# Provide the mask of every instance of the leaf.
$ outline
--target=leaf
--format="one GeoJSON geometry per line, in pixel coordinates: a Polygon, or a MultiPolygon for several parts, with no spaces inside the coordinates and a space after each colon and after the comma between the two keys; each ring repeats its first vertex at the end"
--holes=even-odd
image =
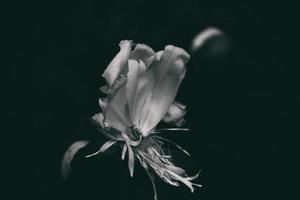
{"type": "Polygon", "coordinates": [[[68,148],[63,157],[61,165],[61,175],[63,179],[66,179],[69,174],[71,170],[71,165],[74,155],[82,148],[86,146],[89,142],[90,141],[81,140],[83,141],[78,141],[74,143],[68,148]]]}

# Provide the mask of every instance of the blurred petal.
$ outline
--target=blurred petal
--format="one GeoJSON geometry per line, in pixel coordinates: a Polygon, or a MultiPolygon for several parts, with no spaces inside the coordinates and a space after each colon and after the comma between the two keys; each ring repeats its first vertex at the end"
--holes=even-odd
{"type": "Polygon", "coordinates": [[[184,50],[180,48],[171,45],[167,45],[165,49],[161,58],[158,62],[152,64],[149,71],[153,71],[155,79],[155,86],[152,95],[151,102],[148,108],[148,112],[145,119],[141,125],[141,131],[144,135],[148,135],[150,130],[159,123],[159,122],[165,115],[173,101],[177,93],[179,86],[185,75],[186,67],[185,69],[185,64],[190,58],[189,54],[184,50]]]}
{"type": "Polygon", "coordinates": [[[120,50],[118,54],[115,56],[106,69],[103,74],[103,76],[106,80],[109,86],[112,86],[124,69],[125,67],[126,69],[127,65],[131,50],[131,45],[132,41],[126,40],[124,40],[120,42],[119,47],[120,45],[120,50]]]}
{"type": "Polygon", "coordinates": [[[141,60],[145,63],[146,68],[148,68],[151,64],[155,57],[155,53],[152,48],[147,45],[143,44],[137,44],[134,50],[131,52],[130,59],[133,59],[138,61],[141,60]]]}
{"type": "Polygon", "coordinates": [[[86,146],[89,142],[90,141],[78,141],[74,143],[68,148],[63,157],[61,167],[61,175],[63,179],[66,179],[69,173],[70,173],[71,167],[71,163],[75,154],[82,148],[86,146]]]}
{"type": "Polygon", "coordinates": [[[213,27],[208,27],[210,28],[207,28],[203,31],[198,34],[198,36],[197,34],[193,40],[192,44],[192,48],[191,49],[193,52],[196,51],[204,46],[205,43],[211,39],[217,36],[223,35],[223,33],[222,31],[218,29],[213,27]]]}
{"type": "Polygon", "coordinates": [[[174,102],[169,108],[166,114],[163,119],[165,123],[172,123],[178,126],[182,126],[184,121],[184,119],[183,118],[186,113],[186,106],[178,102],[174,102]]]}

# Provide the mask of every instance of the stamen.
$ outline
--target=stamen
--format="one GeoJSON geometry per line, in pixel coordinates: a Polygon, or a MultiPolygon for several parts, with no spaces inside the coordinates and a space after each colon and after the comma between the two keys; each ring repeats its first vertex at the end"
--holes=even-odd
{"type": "Polygon", "coordinates": [[[190,153],[182,147],[177,144],[174,142],[165,138],[158,136],[152,136],[158,139],[160,139],[168,142],[172,144],[177,147],[177,148],[183,152],[187,155],[191,157],[190,153]]]}

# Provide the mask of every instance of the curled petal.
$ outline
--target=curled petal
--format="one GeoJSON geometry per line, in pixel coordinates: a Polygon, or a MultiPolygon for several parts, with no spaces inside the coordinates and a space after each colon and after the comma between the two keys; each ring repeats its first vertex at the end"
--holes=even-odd
{"type": "Polygon", "coordinates": [[[132,52],[131,51],[130,59],[133,59],[138,61],[141,60],[145,63],[146,68],[148,68],[151,64],[155,57],[155,53],[152,48],[147,45],[143,44],[137,44],[132,52]]]}
{"type": "Polygon", "coordinates": [[[177,93],[179,86],[185,75],[186,68],[185,64],[190,58],[189,54],[184,50],[180,48],[171,45],[167,45],[159,61],[151,65],[148,71],[153,71],[155,79],[155,86],[152,93],[151,102],[147,110],[147,114],[141,126],[141,132],[147,136],[152,128],[158,124],[160,120],[164,117],[173,101],[177,93]]]}
{"type": "Polygon", "coordinates": [[[183,124],[181,123],[185,120],[183,118],[186,113],[186,106],[178,102],[174,102],[169,108],[166,114],[163,119],[165,123],[172,123],[178,126],[182,126],[183,124]]]}
{"type": "Polygon", "coordinates": [[[89,142],[90,141],[78,141],[74,143],[68,148],[63,157],[61,165],[61,175],[63,179],[66,179],[69,174],[71,170],[71,163],[75,154],[82,148],[86,146],[89,142]]]}
{"type": "Polygon", "coordinates": [[[120,50],[118,54],[115,56],[106,69],[103,74],[103,76],[106,80],[109,86],[109,87],[113,85],[123,71],[126,70],[129,57],[130,57],[131,47],[131,43],[133,42],[128,40],[124,40],[120,42],[119,47],[120,45],[120,50]]]}

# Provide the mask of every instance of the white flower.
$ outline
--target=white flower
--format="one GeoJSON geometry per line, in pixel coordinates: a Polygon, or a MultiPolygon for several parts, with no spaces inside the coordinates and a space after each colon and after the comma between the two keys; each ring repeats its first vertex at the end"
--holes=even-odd
{"type": "MultiPolygon", "coordinates": [[[[133,175],[135,160],[138,160],[144,168],[151,179],[154,192],[154,197],[156,200],[156,189],[151,171],[153,171],[162,179],[166,182],[175,186],[179,186],[179,182],[183,183],[193,191],[195,186],[202,186],[191,182],[198,177],[198,174],[189,177],[183,169],[174,165],[172,161],[172,156],[165,153],[167,152],[163,145],[166,142],[173,144],[189,156],[188,152],[173,142],[157,135],[163,129],[156,129],[156,127],[161,120],[178,126],[182,126],[184,122],[183,118],[186,112],[184,105],[174,101],[179,87],[186,73],[186,64],[190,57],[188,53],[181,48],[171,45],[167,45],[164,50],[155,53],[150,47],[144,44],[134,44],[128,40],[124,40],[120,42],[120,50],[110,63],[104,72],[103,76],[108,84],[100,89],[107,94],[107,98],[99,98],[99,104],[103,112],[94,115],[93,118],[100,130],[109,140],[102,145],[98,151],[85,157],[90,157],[104,152],[112,146],[119,143],[122,148],[121,158],[124,160],[127,152],[128,158],[128,165],[131,177],[133,175]]],[[[70,169],[71,160],[76,152],[85,145],[89,143],[81,141],[80,145],[70,146],[71,151],[67,151],[64,157],[62,168],[63,176],[66,176],[70,169]],[[72,151],[72,156],[67,154],[72,151]]],[[[179,128],[170,128],[169,130],[188,130],[179,128]]]]}
{"type": "Polygon", "coordinates": [[[120,42],[120,52],[114,58],[108,66],[103,75],[107,81],[108,87],[105,88],[112,94],[108,101],[108,103],[104,110],[105,121],[112,127],[117,129],[122,132],[126,132],[130,127],[134,127],[138,131],[145,137],[152,133],[157,124],[166,116],[166,121],[171,122],[175,119],[179,122],[183,116],[185,108],[179,104],[174,102],[179,86],[185,75],[186,69],[185,65],[190,57],[188,53],[181,48],[170,45],[166,46],[164,50],[156,53],[148,46],[144,44],[137,44],[132,51],[132,41],[125,40],[120,42]]]}

